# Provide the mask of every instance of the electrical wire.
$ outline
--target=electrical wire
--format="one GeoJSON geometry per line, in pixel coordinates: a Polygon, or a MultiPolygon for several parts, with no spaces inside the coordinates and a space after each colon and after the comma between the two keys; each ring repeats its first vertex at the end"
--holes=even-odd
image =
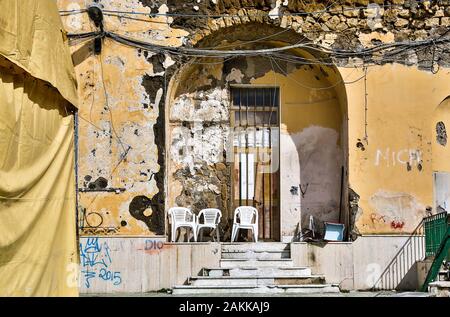
{"type": "Polygon", "coordinates": [[[86,122],[87,123],[92,126],[97,130],[100,132],[104,133],[109,136],[115,139],[119,142],[119,141],[115,135],[107,131],[106,131],[95,124],[91,121],[84,117],[79,114],[78,113],[79,118],[86,122]]]}
{"type": "Polygon", "coordinates": [[[363,65],[371,64],[375,65],[384,63],[398,61],[392,57],[413,49],[418,51],[432,45],[436,46],[447,45],[450,41],[448,38],[440,37],[413,42],[409,41],[381,44],[373,47],[360,49],[359,51],[343,50],[333,50],[323,46],[312,44],[297,44],[281,47],[258,50],[235,50],[231,51],[198,49],[194,48],[172,47],[163,46],[150,43],[121,36],[111,32],[106,32],[105,36],[110,38],[124,45],[130,46],[159,53],[171,54],[188,57],[200,57],[219,58],[221,59],[233,56],[252,56],[275,55],[294,48],[301,48],[315,51],[321,54],[326,54],[329,56],[324,60],[320,58],[314,61],[304,59],[290,55],[292,59],[300,61],[306,64],[323,64],[324,62],[328,65],[335,65],[336,61],[351,58],[358,58],[363,59],[363,65]],[[372,55],[376,53],[382,53],[387,54],[384,52],[391,52],[388,57],[374,58],[372,55]],[[397,51],[393,50],[397,47],[397,51]]]}
{"type": "Polygon", "coordinates": [[[90,31],[92,32],[76,33],[67,33],[67,36],[70,38],[74,39],[91,38],[99,35],[100,33],[101,32],[96,32],[90,31]]]}
{"type": "Polygon", "coordinates": [[[102,13],[106,16],[109,16],[116,17],[120,19],[126,19],[135,21],[152,23],[159,24],[168,24],[168,22],[151,20],[146,19],[138,18],[135,17],[111,13],[102,13]]]}
{"type": "Polygon", "coordinates": [[[367,131],[368,123],[368,102],[367,83],[367,74],[368,72],[367,67],[364,67],[364,118],[365,122],[364,129],[364,136],[363,140],[367,143],[365,144],[368,145],[368,129],[367,131]]]}
{"type": "MultiPolygon", "coordinates": [[[[188,57],[207,57],[223,59],[232,56],[244,56],[273,55],[293,49],[300,48],[328,55],[326,63],[334,63],[336,59],[361,58],[364,60],[364,64],[389,62],[393,60],[392,57],[405,53],[412,49],[433,46],[433,55],[431,63],[433,66],[437,49],[441,46],[449,43],[450,39],[444,37],[450,30],[437,38],[433,38],[417,41],[408,41],[378,44],[371,47],[360,48],[351,50],[335,49],[322,45],[311,43],[305,43],[306,37],[294,44],[278,47],[260,49],[238,50],[223,50],[223,48],[237,47],[266,40],[282,34],[291,29],[285,29],[281,31],[258,39],[235,44],[226,45],[211,47],[196,48],[188,47],[170,47],[147,42],[120,34],[113,32],[90,32],[74,34],[69,32],[68,37],[72,39],[71,43],[79,43],[88,40],[100,37],[107,37],[119,43],[141,49],[153,51],[159,53],[170,54],[188,57]],[[382,53],[385,55],[380,58],[374,57],[375,53],[382,53]]],[[[332,3],[328,2],[325,10],[317,11],[320,13],[319,18],[332,6],[339,1],[333,1],[332,3]]],[[[318,58],[314,61],[303,59],[303,63],[323,63],[324,61],[318,58]]]]}
{"type": "MultiPolygon", "coordinates": [[[[100,37],[107,37],[124,45],[130,46],[159,53],[176,55],[182,57],[193,57],[191,64],[202,65],[215,65],[220,64],[238,56],[272,56],[271,62],[275,62],[278,68],[281,68],[275,59],[298,64],[323,65],[336,66],[336,60],[355,58],[362,59],[362,67],[373,66],[390,62],[408,62],[405,56],[411,49],[416,53],[432,46],[433,50],[433,54],[430,67],[434,70],[434,63],[438,46],[447,45],[450,41],[445,36],[450,30],[448,30],[438,37],[417,41],[406,41],[380,44],[367,48],[362,48],[358,50],[346,50],[332,49],[320,45],[308,43],[302,43],[306,38],[292,45],[265,49],[231,50],[217,50],[218,46],[209,48],[199,48],[171,47],[154,44],[132,38],[112,32],[90,32],[75,34],[67,34],[70,38],[82,41],[100,37]],[[286,50],[290,50],[300,48],[314,51],[328,56],[310,59],[290,54],[283,54],[286,50]],[[220,58],[220,61],[214,62],[204,62],[198,61],[198,58],[220,58]],[[381,57],[372,55],[384,53],[381,57]]],[[[285,29],[281,31],[255,40],[243,42],[236,45],[225,45],[221,48],[230,47],[235,47],[251,43],[259,42],[276,36],[288,31],[290,29],[285,29]]],[[[310,89],[321,89],[323,88],[306,87],[310,89]]],[[[122,143],[123,154],[126,151],[122,143]]],[[[324,88],[322,89],[329,89],[333,87],[324,88]]]]}
{"type": "Polygon", "coordinates": [[[109,105],[109,98],[108,93],[106,89],[106,83],[105,85],[103,66],[103,61],[102,54],[100,54],[100,61],[101,77],[102,85],[104,92],[105,100],[105,104],[108,110],[110,117],[111,128],[117,139],[123,151],[121,155],[121,159],[128,151],[125,147],[122,141],[118,135],[114,126],[112,111],[109,105]]]}
{"type": "MultiPolygon", "coordinates": [[[[407,63],[407,54],[412,50],[417,53],[430,47],[433,47],[434,56],[438,55],[438,51],[443,51],[443,48],[450,43],[450,39],[444,37],[448,31],[438,37],[417,41],[407,41],[381,44],[368,48],[362,48],[357,51],[347,50],[335,50],[315,44],[298,42],[296,44],[273,48],[256,50],[227,50],[187,48],[181,47],[171,47],[158,45],[127,37],[111,32],[91,32],[76,34],[67,34],[71,38],[88,40],[100,37],[107,37],[124,45],[142,49],[158,53],[171,54],[181,57],[193,57],[192,64],[214,65],[219,64],[239,56],[271,56],[279,60],[302,64],[335,66],[337,61],[347,59],[359,58],[362,62],[362,66],[373,66],[393,62],[407,63]],[[284,51],[300,48],[317,52],[319,55],[326,54],[326,57],[317,57],[313,59],[301,57],[293,54],[285,54],[284,51]],[[220,58],[219,62],[199,62],[197,58],[220,58]],[[374,56],[374,54],[384,54],[381,56],[374,56]]],[[[356,64],[352,63],[353,65],[343,67],[352,67],[356,64]]],[[[255,43],[259,40],[249,41],[255,43]]]]}
{"type": "MultiPolygon", "coordinates": [[[[323,33],[328,34],[326,33],[340,34],[345,33],[351,30],[366,31],[372,31],[373,29],[369,27],[366,27],[355,26],[351,27],[348,27],[342,30],[320,30],[320,33],[323,33]]],[[[104,13],[105,16],[111,16],[116,17],[120,19],[128,19],[130,20],[144,22],[160,24],[167,24],[167,22],[157,21],[155,20],[141,19],[133,17],[122,15],[108,13],[104,13]]],[[[317,33],[319,32],[316,30],[302,30],[302,34],[306,34],[317,33]]],[[[288,28],[288,30],[292,30],[293,32],[293,29],[288,28]]]]}
{"type": "MultiPolygon", "coordinates": [[[[280,65],[271,57],[269,55],[269,60],[275,64],[280,72],[285,76],[295,82],[300,86],[306,89],[313,90],[326,90],[334,88],[337,86],[341,84],[352,84],[357,82],[365,77],[367,75],[364,75],[354,80],[346,82],[343,78],[332,85],[325,87],[314,87],[308,86],[300,82],[294,78],[282,69],[280,65]]],[[[352,74],[354,70],[349,74],[346,76],[348,77],[352,74]]]]}
{"type": "Polygon", "coordinates": [[[406,49],[429,45],[437,45],[450,43],[450,39],[441,37],[417,41],[413,42],[407,41],[380,44],[367,48],[362,48],[357,51],[351,50],[347,50],[331,49],[322,45],[312,43],[302,44],[304,43],[262,49],[244,50],[223,50],[181,47],[174,47],[158,45],[125,36],[112,32],[105,32],[105,36],[123,44],[139,48],[157,51],[184,55],[189,56],[216,57],[221,57],[237,55],[258,55],[275,53],[300,48],[306,49],[318,52],[331,54],[334,56],[344,58],[358,56],[362,57],[371,55],[379,51],[397,48],[406,49]]]}

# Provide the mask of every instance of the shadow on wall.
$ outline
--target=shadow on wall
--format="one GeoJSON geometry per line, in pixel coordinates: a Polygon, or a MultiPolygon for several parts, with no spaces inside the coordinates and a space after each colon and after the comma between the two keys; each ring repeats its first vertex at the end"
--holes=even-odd
{"type": "Polygon", "coordinates": [[[339,222],[339,209],[341,190],[341,167],[343,163],[343,152],[338,143],[339,137],[339,133],[333,129],[319,126],[309,126],[298,133],[291,135],[297,149],[300,162],[300,170],[301,218],[302,227],[308,224],[310,214],[317,220],[315,223],[317,231],[323,232],[323,221],[339,222]]]}
{"type": "Polygon", "coordinates": [[[425,243],[423,222],[421,222],[407,240],[381,274],[378,280],[374,284],[371,290],[388,290],[411,291],[418,290],[422,283],[421,278],[419,261],[422,261],[425,257],[425,243]]]}

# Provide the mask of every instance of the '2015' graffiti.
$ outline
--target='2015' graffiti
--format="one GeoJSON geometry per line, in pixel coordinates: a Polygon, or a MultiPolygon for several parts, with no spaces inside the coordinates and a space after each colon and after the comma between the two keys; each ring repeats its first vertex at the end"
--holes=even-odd
{"type": "Polygon", "coordinates": [[[101,280],[110,282],[114,285],[120,285],[122,282],[121,274],[117,271],[111,271],[109,268],[112,263],[112,259],[110,253],[110,248],[106,242],[100,243],[98,238],[88,238],[84,244],[80,242],[80,257],[82,268],[81,273],[84,274],[85,286],[90,289],[91,284],[91,279],[99,278],[101,280]]]}

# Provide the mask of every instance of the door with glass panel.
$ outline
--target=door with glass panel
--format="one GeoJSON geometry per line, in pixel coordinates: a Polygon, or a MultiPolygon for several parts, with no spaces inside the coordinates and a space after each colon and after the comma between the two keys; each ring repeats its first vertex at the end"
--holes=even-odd
{"type": "Polygon", "coordinates": [[[245,205],[257,208],[259,221],[259,239],[271,241],[280,241],[280,230],[279,155],[279,127],[280,93],[278,87],[248,87],[236,86],[231,88],[232,106],[231,120],[233,141],[233,157],[234,165],[232,178],[233,182],[233,207],[245,205]]]}

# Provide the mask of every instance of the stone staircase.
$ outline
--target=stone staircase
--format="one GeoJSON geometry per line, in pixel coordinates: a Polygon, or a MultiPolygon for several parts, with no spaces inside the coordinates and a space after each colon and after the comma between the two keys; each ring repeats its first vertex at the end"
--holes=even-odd
{"type": "Polygon", "coordinates": [[[437,277],[436,281],[429,284],[429,291],[432,296],[443,297],[450,297],[450,263],[446,261],[446,265],[442,265],[437,277]]]}
{"type": "Polygon", "coordinates": [[[226,293],[241,294],[250,294],[315,293],[339,293],[338,285],[327,284],[324,276],[312,274],[311,269],[306,267],[294,267],[290,254],[290,243],[276,243],[264,242],[262,243],[222,243],[220,267],[214,268],[203,268],[198,276],[190,277],[185,285],[175,286],[172,291],[176,295],[201,294],[222,294],[226,293]]]}

